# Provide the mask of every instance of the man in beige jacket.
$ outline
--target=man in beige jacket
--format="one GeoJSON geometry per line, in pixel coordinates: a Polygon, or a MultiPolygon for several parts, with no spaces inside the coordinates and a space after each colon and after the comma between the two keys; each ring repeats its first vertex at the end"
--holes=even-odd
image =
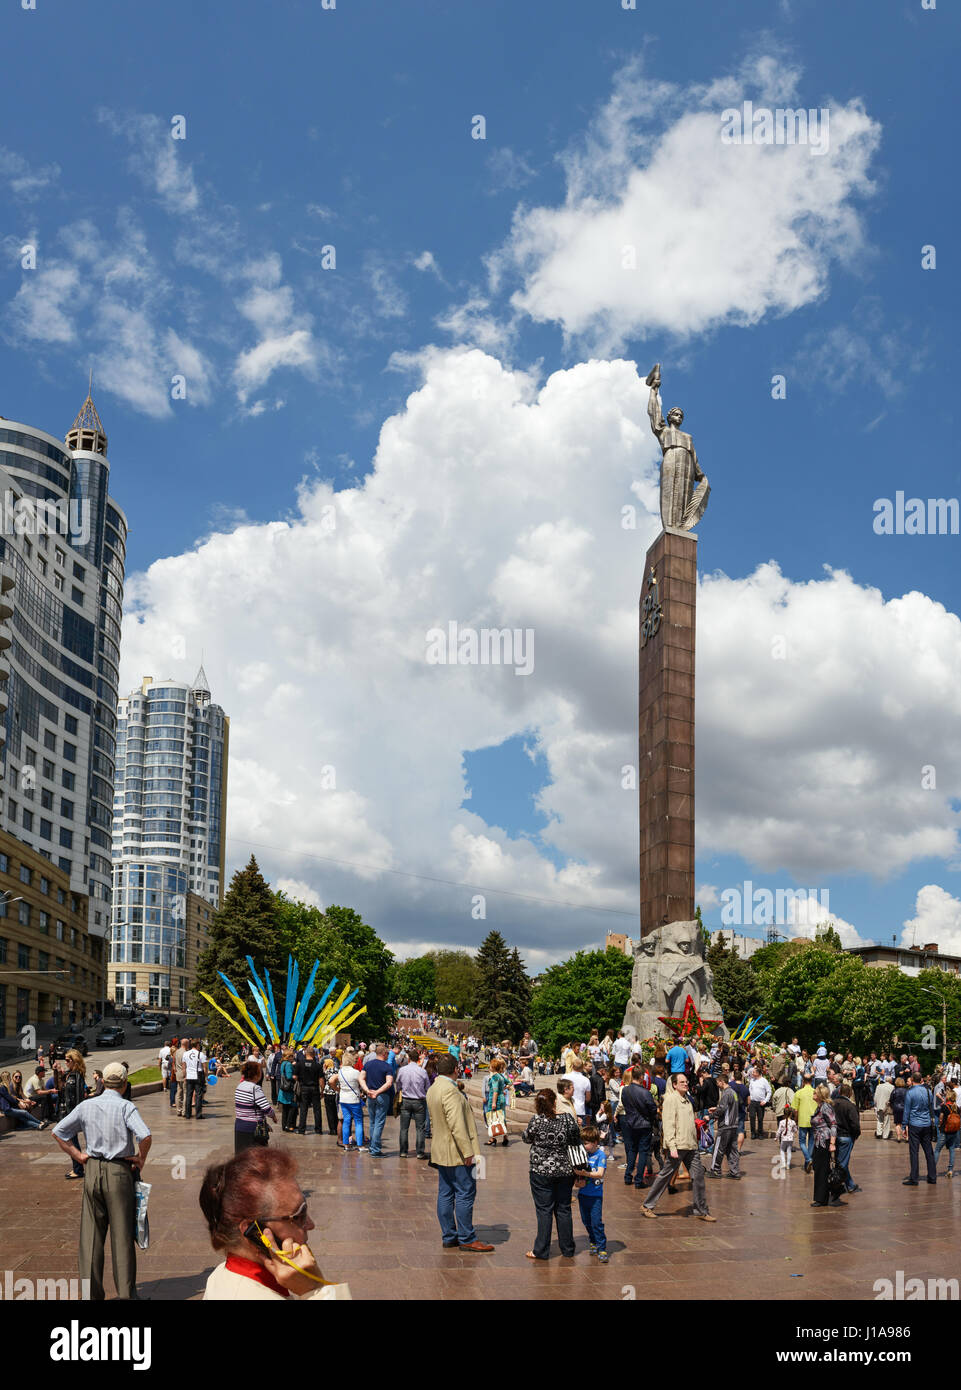
{"type": "Polygon", "coordinates": [[[694,1112],[688,1093],[688,1079],[682,1072],[673,1077],[673,1085],[666,1088],[663,1099],[662,1118],[663,1132],[662,1153],[666,1155],[664,1165],[657,1174],[648,1196],[640,1209],[645,1217],[655,1218],[657,1213],[653,1209],[665,1189],[674,1181],[682,1163],[687,1167],[692,1180],[694,1213],[697,1218],[711,1222],[717,1221],[708,1211],[705,1178],[698,1148],[698,1138],[694,1112]]]}
{"type": "Polygon", "coordinates": [[[491,1252],[494,1247],[477,1239],[472,1220],[473,1206],[476,1193],[476,1163],[479,1152],[479,1142],[475,1122],[467,1098],[455,1084],[457,1061],[451,1054],[442,1054],[437,1060],[437,1075],[427,1092],[427,1105],[431,1126],[431,1164],[438,1172],[437,1211],[445,1250],[457,1248],[472,1252],[491,1252]]]}

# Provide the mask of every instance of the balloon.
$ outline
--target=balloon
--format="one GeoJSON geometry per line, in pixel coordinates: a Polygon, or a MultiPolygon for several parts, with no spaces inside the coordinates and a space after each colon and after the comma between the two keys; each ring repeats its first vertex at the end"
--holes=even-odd
{"type": "Polygon", "coordinates": [[[212,1086],[216,1085],[218,1079],[215,1073],[210,1073],[208,1079],[208,1084],[212,1086]]]}

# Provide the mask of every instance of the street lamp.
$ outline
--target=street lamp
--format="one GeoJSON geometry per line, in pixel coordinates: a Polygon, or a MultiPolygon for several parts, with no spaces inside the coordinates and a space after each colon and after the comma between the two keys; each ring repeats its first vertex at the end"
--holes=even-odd
{"type": "Polygon", "coordinates": [[[947,1058],[946,1035],[946,996],[939,991],[927,986],[919,986],[923,991],[931,993],[941,1000],[942,1008],[942,1066],[946,1063],[947,1058]]]}

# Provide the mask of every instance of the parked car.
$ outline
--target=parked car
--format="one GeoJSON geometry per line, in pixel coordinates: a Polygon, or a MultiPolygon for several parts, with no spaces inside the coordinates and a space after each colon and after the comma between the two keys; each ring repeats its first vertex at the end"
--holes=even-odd
{"type": "Polygon", "coordinates": [[[85,1057],[88,1053],[88,1044],[83,1034],[75,1031],[69,1031],[58,1036],[51,1045],[49,1056],[53,1059],[59,1059],[64,1058],[68,1050],[77,1050],[85,1057]]]}
{"type": "Polygon", "coordinates": [[[121,1005],[116,1010],[117,1017],[128,1019],[132,1018],[134,1013],[133,1005],[121,1005]]]}
{"type": "Polygon", "coordinates": [[[123,1028],[117,1025],[108,1025],[100,1029],[95,1040],[96,1046],[101,1047],[117,1046],[125,1042],[125,1033],[123,1028]]]}
{"type": "Polygon", "coordinates": [[[153,1035],[160,1034],[162,1026],[159,1020],[147,1018],[140,1025],[139,1030],[141,1034],[149,1034],[153,1035]]]}

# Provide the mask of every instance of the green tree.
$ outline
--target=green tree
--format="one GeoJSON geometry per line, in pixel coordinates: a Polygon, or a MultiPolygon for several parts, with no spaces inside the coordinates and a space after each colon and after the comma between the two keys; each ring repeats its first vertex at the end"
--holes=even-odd
{"type": "Polygon", "coordinates": [[[248,1036],[254,1037],[228,994],[219,972],[227,976],[252,1016],[259,1021],[259,1015],[246,982],[251,975],[245,956],[250,955],[261,977],[263,967],[270,970],[278,1009],[283,1010],[287,952],[275,897],[260,872],[256,859],[252,855],[249,864],[234,874],[222,906],[211,918],[210,943],[201,955],[198,964],[193,1003],[199,1014],[209,1016],[207,1035],[212,1042],[238,1045],[240,1038],[236,1030],[198,994],[202,989],[233,1017],[237,1017],[248,1036]]]}
{"type": "Polygon", "coordinates": [[[429,955],[401,961],[393,968],[392,997],[398,1002],[415,1008],[432,1009],[436,1002],[436,964],[429,955]]]}
{"type": "Polygon", "coordinates": [[[815,929],[815,943],[839,952],[844,951],[840,936],[833,924],[829,920],[818,924],[815,929]]]}
{"type": "Polygon", "coordinates": [[[733,948],[712,966],[714,978],[714,992],[728,1027],[735,1028],[746,1015],[756,1016],[763,1012],[764,992],[750,961],[741,959],[733,948]]]}
{"type": "Polygon", "coordinates": [[[472,1017],[476,1014],[476,1006],[480,981],[480,973],[474,957],[464,950],[442,950],[429,953],[428,958],[433,960],[435,968],[435,992],[437,1006],[453,1011],[453,1016],[461,1018],[472,1017]]]}
{"type": "Polygon", "coordinates": [[[595,1026],[600,1033],[609,1028],[615,1030],[621,1026],[630,992],[633,958],[612,946],[606,951],[578,952],[567,960],[548,969],[531,1000],[531,1026],[540,1051],[556,1056],[564,1044],[570,1041],[586,1041],[595,1026]]]}
{"type": "Polygon", "coordinates": [[[695,911],[695,920],[698,925],[706,952],[710,947],[711,943],[711,935],[709,931],[705,926],[702,919],[701,908],[697,905],[695,911]]]}
{"type": "Polygon", "coordinates": [[[315,958],[321,962],[318,978],[323,988],[335,976],[338,981],[337,992],[347,983],[360,991],[354,1003],[364,1003],[366,1011],[351,1023],[348,1030],[354,1040],[384,1039],[396,1020],[392,1009],[394,957],[374,931],[353,909],[331,905],[325,911],[277,893],[275,898],[283,945],[285,970],[287,952],[294,956],[300,968],[300,990],[304,987],[315,958]]]}
{"type": "Polygon", "coordinates": [[[519,977],[517,953],[509,950],[501,934],[493,929],[485,939],[477,954],[476,960],[479,976],[475,1015],[478,1028],[490,1040],[510,1039],[517,1040],[525,1029],[528,1021],[523,987],[519,977]]]}

